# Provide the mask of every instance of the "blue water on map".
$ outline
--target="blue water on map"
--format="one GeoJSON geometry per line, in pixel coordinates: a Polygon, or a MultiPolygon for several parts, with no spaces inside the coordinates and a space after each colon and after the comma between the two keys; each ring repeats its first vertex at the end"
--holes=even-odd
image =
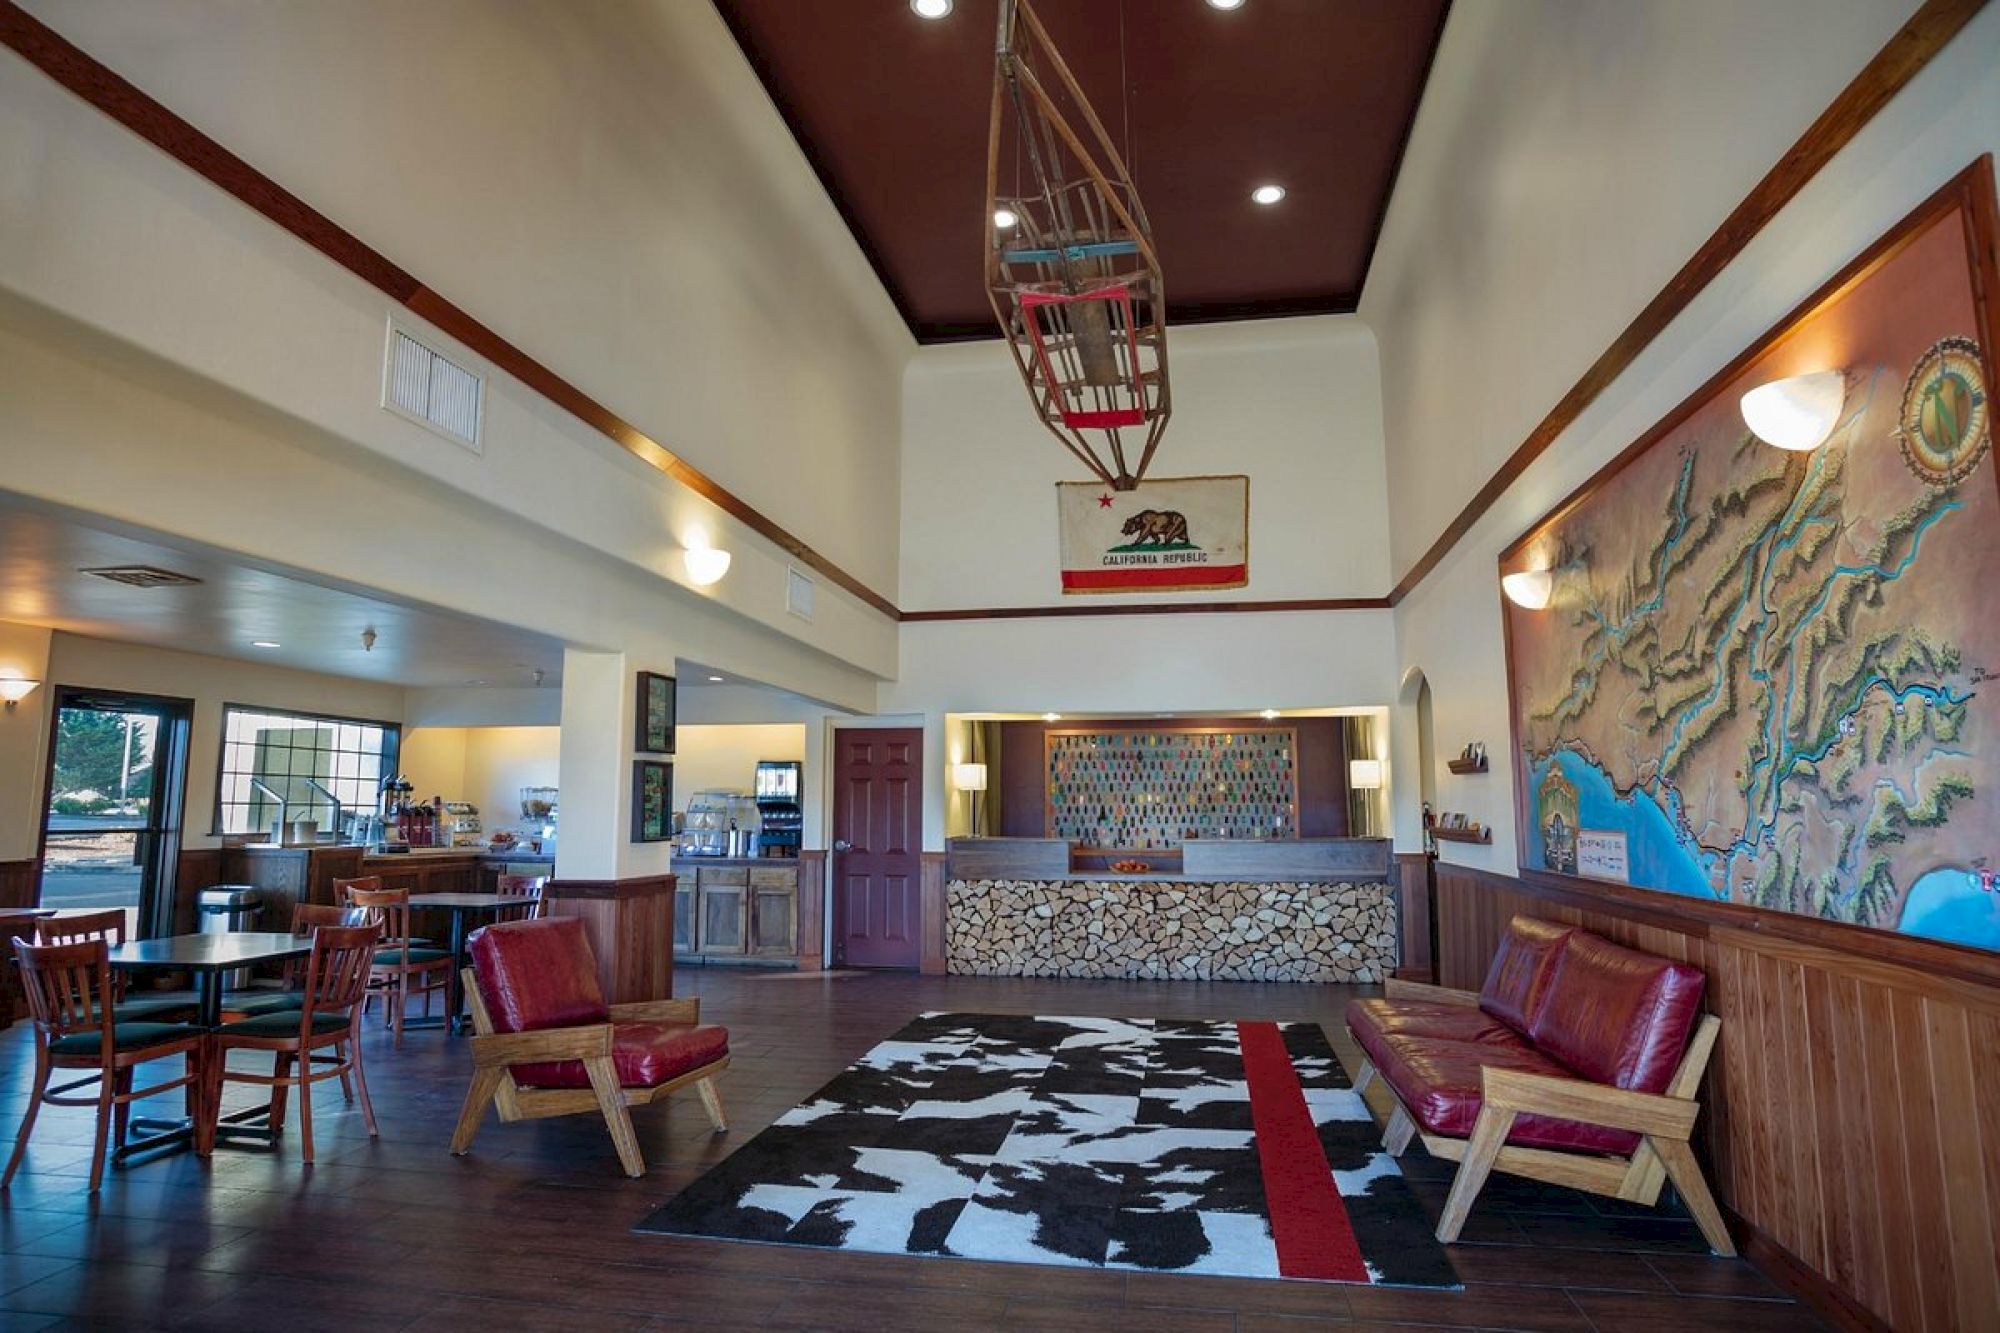
{"type": "MultiPolygon", "coordinates": [[[[1607,776],[1578,754],[1564,749],[1553,757],[1578,793],[1579,824],[1582,829],[1625,833],[1631,884],[1705,898],[1717,897],[1699,863],[1678,838],[1676,821],[1648,792],[1636,791],[1628,798],[1620,798],[1607,776]]],[[[1529,832],[1529,852],[1534,865],[1547,866],[1538,818],[1529,832]]],[[[1531,803],[1547,775],[1549,760],[1532,765],[1529,790],[1531,803]]]]}
{"type": "Polygon", "coordinates": [[[2000,892],[1982,891],[1979,876],[1963,869],[1946,868],[1931,871],[1918,879],[1907,899],[1900,927],[1904,932],[1936,939],[2000,949],[2000,892]]]}

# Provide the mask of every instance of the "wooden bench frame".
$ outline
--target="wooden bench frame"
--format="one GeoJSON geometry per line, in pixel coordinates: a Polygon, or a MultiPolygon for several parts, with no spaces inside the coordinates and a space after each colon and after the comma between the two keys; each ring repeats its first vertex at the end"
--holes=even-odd
{"type": "MultiPolygon", "coordinates": [[[[1400,1157],[1416,1137],[1432,1155],[1460,1163],[1435,1235],[1443,1243],[1455,1242],[1488,1175],[1495,1170],[1650,1206],[1657,1203],[1664,1181],[1671,1179],[1714,1252],[1731,1257],[1736,1251],[1689,1141],[1701,1107],[1695,1096],[1719,1036],[1720,1018],[1704,1013],[1665,1092],[1658,1095],[1629,1091],[1581,1079],[1559,1078],[1488,1067],[1482,1069],[1482,1107],[1469,1139],[1459,1139],[1423,1132],[1393,1087],[1382,1081],[1394,1107],[1382,1141],[1391,1157],[1400,1157]],[[1630,1156],[1512,1146],[1505,1143],[1516,1116],[1538,1114],[1638,1133],[1642,1141],[1630,1156]]],[[[1478,993],[1391,979],[1386,984],[1386,998],[1477,1007],[1478,993]]],[[[1365,1056],[1354,1089],[1363,1093],[1378,1071],[1365,1056]]]]}
{"type": "Polygon", "coordinates": [[[699,998],[637,1002],[611,1005],[609,1023],[497,1034],[481,998],[470,967],[461,972],[462,990],[473,1020],[473,1075],[451,1144],[453,1155],[468,1154],[488,1106],[496,1104],[503,1123],[601,1110],[626,1175],[641,1178],[646,1168],[629,1115],[629,1107],[646,1105],[693,1083],[717,1134],[727,1131],[725,1113],[713,1079],[729,1065],[728,1055],[652,1087],[620,1087],[612,1058],[613,1022],[699,1023],[699,998]],[[536,1088],[517,1085],[511,1072],[513,1065],[580,1060],[591,1078],[590,1088],[536,1088]]]}

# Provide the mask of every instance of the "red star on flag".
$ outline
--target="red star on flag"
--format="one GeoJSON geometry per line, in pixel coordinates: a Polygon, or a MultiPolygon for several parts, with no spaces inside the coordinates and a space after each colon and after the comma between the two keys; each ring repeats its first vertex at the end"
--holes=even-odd
{"type": "Polygon", "coordinates": [[[1107,509],[1112,507],[1114,503],[1114,498],[1110,493],[1105,493],[1096,498],[1101,509],[1107,509]]]}

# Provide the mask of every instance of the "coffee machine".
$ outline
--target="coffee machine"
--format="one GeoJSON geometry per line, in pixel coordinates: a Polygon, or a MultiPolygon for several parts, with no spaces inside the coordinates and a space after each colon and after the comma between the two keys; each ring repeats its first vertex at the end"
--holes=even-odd
{"type": "Polygon", "coordinates": [[[801,846],[802,820],[801,790],[802,782],[802,764],[795,761],[760,761],[756,764],[753,795],[760,817],[759,854],[768,857],[797,857],[801,846]]]}

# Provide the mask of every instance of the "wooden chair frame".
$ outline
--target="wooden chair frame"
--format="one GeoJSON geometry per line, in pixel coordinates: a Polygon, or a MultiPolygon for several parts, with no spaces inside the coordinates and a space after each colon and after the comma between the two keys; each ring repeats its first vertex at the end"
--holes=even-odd
{"type": "Polygon", "coordinates": [[[716,1133],[728,1130],[724,1110],[714,1079],[730,1064],[728,1055],[652,1087],[620,1087],[611,1056],[613,1022],[699,1023],[699,998],[635,1002],[610,1006],[610,1023],[512,1033],[496,1033],[481,997],[471,968],[461,970],[462,989],[474,1023],[473,1049],[474,1073],[450,1147],[454,1156],[468,1153],[489,1105],[497,1105],[502,1123],[598,1111],[602,1113],[626,1175],[636,1179],[646,1171],[628,1108],[649,1104],[693,1083],[716,1133]],[[581,1060],[591,1080],[591,1088],[533,1088],[515,1083],[512,1066],[564,1060],[581,1060]]]}
{"type": "MultiPolygon", "coordinates": [[[[1482,1107],[1469,1139],[1459,1139],[1423,1132],[1392,1086],[1383,1083],[1394,1107],[1383,1136],[1384,1150],[1399,1158],[1417,1137],[1431,1155],[1460,1163],[1435,1234],[1442,1243],[1455,1242],[1481,1189],[1494,1170],[1649,1206],[1656,1204],[1664,1181],[1671,1179],[1712,1249],[1721,1256],[1734,1256],[1736,1250],[1689,1142],[1701,1106],[1695,1096],[1719,1036],[1720,1018],[1704,1013],[1665,1092],[1655,1096],[1580,1079],[1560,1078],[1489,1067],[1482,1069],[1482,1107]],[[1641,1134],[1640,1146],[1628,1156],[1514,1146],[1505,1143],[1517,1115],[1538,1114],[1641,1134]]],[[[1477,1007],[1478,993],[1391,979],[1386,984],[1386,998],[1477,1007]]],[[[1378,1072],[1365,1057],[1354,1085],[1362,1093],[1378,1072]]]]}
{"type": "Polygon", "coordinates": [[[272,1036],[232,1033],[224,1028],[211,1035],[212,1048],[205,1101],[207,1125],[203,1151],[212,1147],[220,1114],[221,1093],[225,1082],[247,1083],[271,1088],[267,1123],[274,1138],[283,1132],[289,1089],[298,1087],[303,1162],[314,1162],[311,1084],[338,1077],[346,1091],[350,1072],[370,1137],[379,1135],[361,1059],[360,1010],[380,936],[378,925],[363,926],[322,926],[314,928],[313,947],[305,973],[298,1031],[272,1036]],[[232,1050],[262,1050],[274,1053],[273,1074],[265,1075],[227,1069],[227,1053],[232,1050]],[[345,1011],[346,1026],[326,1033],[312,1032],[313,1015],[345,1011]],[[332,1060],[319,1054],[330,1047],[332,1060]]]}
{"type": "Polygon", "coordinates": [[[406,889],[357,888],[359,881],[344,881],[347,901],[352,908],[369,912],[381,927],[383,936],[378,949],[402,955],[399,961],[375,961],[370,973],[368,998],[382,994],[387,1011],[384,1018],[393,1029],[394,1045],[401,1046],[410,995],[421,994],[426,1018],[430,1015],[431,995],[447,991],[453,960],[450,956],[414,961],[410,955],[414,942],[410,935],[410,892],[406,889]]]}
{"type": "MultiPolygon", "coordinates": [[[[44,946],[78,943],[101,938],[109,948],[116,948],[127,942],[127,918],[123,909],[109,909],[39,919],[34,923],[33,943],[44,946]]],[[[112,973],[112,995],[118,1005],[124,1006],[131,997],[131,975],[115,969],[112,973]]],[[[193,998],[183,1001],[173,1000],[169,1008],[180,1011],[184,1019],[192,1021],[199,1006],[193,998]]],[[[139,1021],[180,1021],[149,1016],[139,1021]]],[[[161,1008],[141,996],[141,1004],[161,1008]]]]}
{"type": "Polygon", "coordinates": [[[177,1088],[188,1088],[198,1151],[205,1151],[212,1139],[214,1120],[205,1113],[205,1071],[213,1057],[207,1034],[200,1032],[124,1052],[114,1048],[115,990],[107,943],[101,936],[64,944],[32,945],[17,941],[15,949],[34,1024],[35,1073],[31,1093],[8,1164],[0,1178],[0,1190],[6,1190],[22,1162],[41,1104],[97,1108],[96,1127],[89,1190],[96,1193],[102,1182],[108,1138],[115,1125],[116,1146],[125,1148],[131,1103],[177,1088]],[[183,1075],[143,1088],[133,1088],[133,1071],[138,1065],[177,1054],[187,1057],[183,1075]],[[55,1055],[50,1048],[54,1039],[96,1031],[102,1036],[99,1048],[88,1055],[55,1055]],[[52,1087],[49,1079],[56,1070],[93,1071],[86,1077],[52,1087]],[[68,1096],[94,1082],[99,1086],[94,1096],[68,1096]]]}
{"type": "Polygon", "coordinates": [[[526,896],[534,899],[533,906],[507,909],[495,915],[497,920],[544,919],[547,914],[548,903],[545,893],[548,876],[502,874],[497,877],[495,891],[498,896],[526,896]]]}

